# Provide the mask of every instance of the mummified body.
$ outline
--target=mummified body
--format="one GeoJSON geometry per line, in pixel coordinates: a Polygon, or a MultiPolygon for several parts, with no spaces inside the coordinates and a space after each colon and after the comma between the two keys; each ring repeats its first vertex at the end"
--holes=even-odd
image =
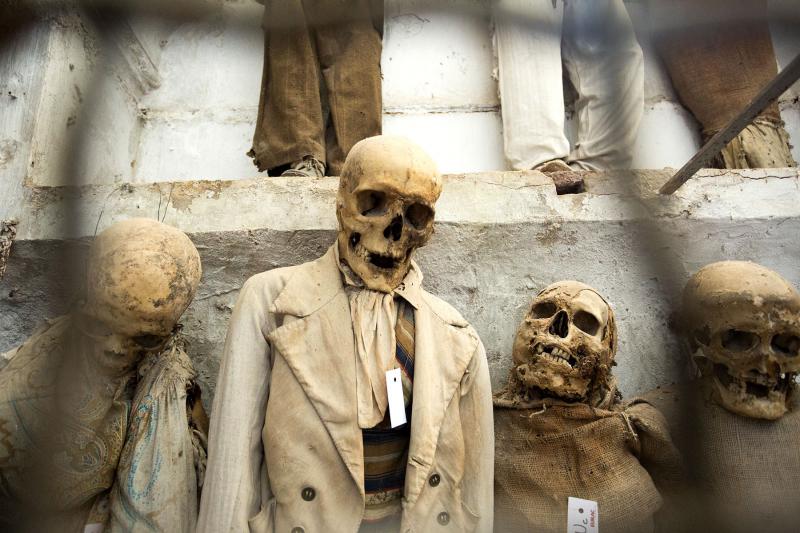
{"type": "Polygon", "coordinates": [[[187,410],[187,394],[193,393],[193,372],[179,335],[175,334],[177,321],[192,299],[200,278],[199,254],[185,234],[153,220],[135,219],[116,224],[95,238],[88,261],[86,299],[73,312],[48,322],[17,349],[4,354],[0,374],[0,497],[5,524],[35,530],[80,531],[87,525],[114,531],[147,528],[175,531],[192,531],[198,506],[195,462],[202,462],[202,437],[190,429],[191,414],[187,410]]]}
{"type": "Polygon", "coordinates": [[[646,395],[648,399],[662,408],[689,467],[691,487],[682,498],[671,503],[672,519],[687,518],[684,530],[753,531],[793,530],[796,523],[796,511],[800,506],[800,413],[795,392],[797,372],[800,368],[800,295],[787,281],[771,270],[750,262],[730,261],[709,264],[691,277],[684,291],[681,318],[687,344],[700,377],[683,386],[657,390],[646,395]]]}
{"type": "Polygon", "coordinates": [[[256,274],[243,285],[230,325],[215,396],[209,438],[209,462],[198,527],[200,532],[245,531],[264,533],[291,531],[352,533],[366,527],[370,531],[434,531],[445,526],[458,531],[490,531],[492,522],[492,469],[493,455],[491,391],[486,356],[477,334],[455,310],[422,288],[422,273],[412,259],[416,249],[426,244],[433,231],[435,203],[441,190],[441,179],[430,157],[408,140],[387,135],[365,139],[354,146],[345,160],[337,196],[338,238],[325,254],[312,262],[256,274]],[[387,408],[387,372],[401,371],[402,403],[394,404],[406,414],[407,423],[392,424],[391,408],[387,408]]]}
{"type": "Polygon", "coordinates": [[[495,531],[512,532],[533,531],[562,532],[567,525],[567,503],[570,496],[597,501],[601,530],[639,532],[653,529],[653,516],[661,506],[660,485],[673,485],[680,462],[661,414],[641,399],[622,404],[611,370],[616,350],[616,331],[612,309],[593,288],[575,281],[562,281],[549,286],[537,296],[518,330],[513,349],[514,364],[507,387],[495,396],[495,531]]]}

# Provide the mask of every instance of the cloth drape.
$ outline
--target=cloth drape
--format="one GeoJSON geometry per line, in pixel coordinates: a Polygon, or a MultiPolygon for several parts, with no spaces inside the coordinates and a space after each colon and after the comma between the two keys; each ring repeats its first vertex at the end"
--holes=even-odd
{"type": "Polygon", "coordinates": [[[200,477],[205,463],[204,437],[191,429],[187,405],[187,390],[196,374],[184,346],[183,337],[175,336],[163,352],[149,355],[139,367],[139,381],[132,405],[132,414],[110,497],[110,516],[106,532],[166,531],[192,533],[195,529],[198,509],[200,477]]]}
{"type": "Polygon", "coordinates": [[[356,375],[358,406],[358,423],[360,428],[365,429],[376,427],[384,418],[388,404],[385,372],[397,366],[395,362],[397,311],[396,297],[403,297],[408,300],[417,301],[410,294],[418,294],[421,286],[422,275],[415,263],[411,263],[411,268],[397,289],[391,293],[384,293],[366,288],[358,277],[339,257],[337,248],[336,257],[344,282],[349,301],[357,357],[356,364],[356,375]]]}

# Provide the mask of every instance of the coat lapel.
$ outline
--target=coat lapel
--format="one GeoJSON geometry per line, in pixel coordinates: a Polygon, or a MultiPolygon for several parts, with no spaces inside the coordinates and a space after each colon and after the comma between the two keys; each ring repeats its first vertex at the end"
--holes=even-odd
{"type": "Polygon", "coordinates": [[[363,495],[363,441],[357,422],[355,351],[348,299],[343,289],[340,274],[331,248],[321,259],[301,266],[275,301],[271,311],[277,314],[297,316],[297,320],[289,321],[269,334],[269,342],[284,358],[326,427],[343,461],[363,495]]]}
{"type": "Polygon", "coordinates": [[[420,493],[433,463],[440,431],[447,407],[455,394],[467,367],[478,346],[478,339],[460,315],[430,295],[423,292],[424,304],[419,306],[415,314],[415,352],[411,438],[404,496],[409,505],[413,505],[420,493]]]}
{"type": "MultiPolygon", "coordinates": [[[[276,299],[271,309],[274,314],[296,316],[296,320],[288,321],[269,335],[270,343],[284,358],[326,427],[339,453],[363,496],[363,440],[357,421],[355,351],[348,299],[342,284],[341,276],[332,248],[320,259],[300,266],[276,299]]],[[[412,422],[409,458],[404,496],[409,505],[413,505],[420,493],[433,462],[445,412],[459,385],[478,343],[477,337],[460,315],[431,295],[421,291],[422,297],[415,305],[415,366],[413,390],[412,422]]]]}

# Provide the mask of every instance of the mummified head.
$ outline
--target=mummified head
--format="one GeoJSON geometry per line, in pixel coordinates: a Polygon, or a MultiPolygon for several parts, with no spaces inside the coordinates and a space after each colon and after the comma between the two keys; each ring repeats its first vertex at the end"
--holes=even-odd
{"type": "Polygon", "coordinates": [[[180,317],[192,300],[201,278],[201,267],[199,254],[189,238],[180,230],[151,219],[135,218],[114,224],[96,237],[91,249],[88,264],[86,313],[104,324],[115,334],[130,338],[142,338],[144,343],[148,337],[162,338],[170,334],[180,317]]]}
{"type": "Polygon", "coordinates": [[[682,321],[694,360],[703,376],[710,379],[714,392],[714,399],[729,411],[748,417],[767,419],[778,419],[787,411],[796,373],[800,370],[800,295],[792,285],[775,272],[752,262],[726,261],[708,264],[690,278],[684,290],[682,321]]]}
{"type": "Polygon", "coordinates": [[[560,281],[549,286],[538,294],[518,329],[513,349],[513,356],[515,367],[512,371],[512,381],[533,395],[556,397],[563,400],[598,403],[605,393],[616,353],[616,330],[613,312],[605,300],[591,286],[575,281],[560,281]]]}
{"type": "Polygon", "coordinates": [[[441,179],[433,161],[422,149],[407,139],[393,136],[377,136],[360,141],[350,151],[343,166],[337,198],[337,217],[339,221],[338,245],[341,257],[370,289],[386,292],[394,290],[407,274],[414,250],[425,245],[433,232],[435,203],[441,191],[441,179]]]}

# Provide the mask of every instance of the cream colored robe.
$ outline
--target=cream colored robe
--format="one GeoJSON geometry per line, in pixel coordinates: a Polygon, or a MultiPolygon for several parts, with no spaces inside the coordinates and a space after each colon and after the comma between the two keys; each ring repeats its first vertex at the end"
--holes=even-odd
{"type": "MultiPolygon", "coordinates": [[[[259,273],[244,284],[231,320],[211,416],[208,465],[202,497],[198,531],[213,533],[232,531],[272,532],[276,531],[357,532],[364,510],[362,434],[357,422],[355,349],[348,302],[332,247],[322,258],[306,264],[259,273]]],[[[415,308],[415,368],[410,449],[404,493],[401,531],[491,531],[493,516],[493,455],[494,445],[491,390],[486,355],[477,334],[454,309],[423,290],[411,303],[415,308]]]]}

